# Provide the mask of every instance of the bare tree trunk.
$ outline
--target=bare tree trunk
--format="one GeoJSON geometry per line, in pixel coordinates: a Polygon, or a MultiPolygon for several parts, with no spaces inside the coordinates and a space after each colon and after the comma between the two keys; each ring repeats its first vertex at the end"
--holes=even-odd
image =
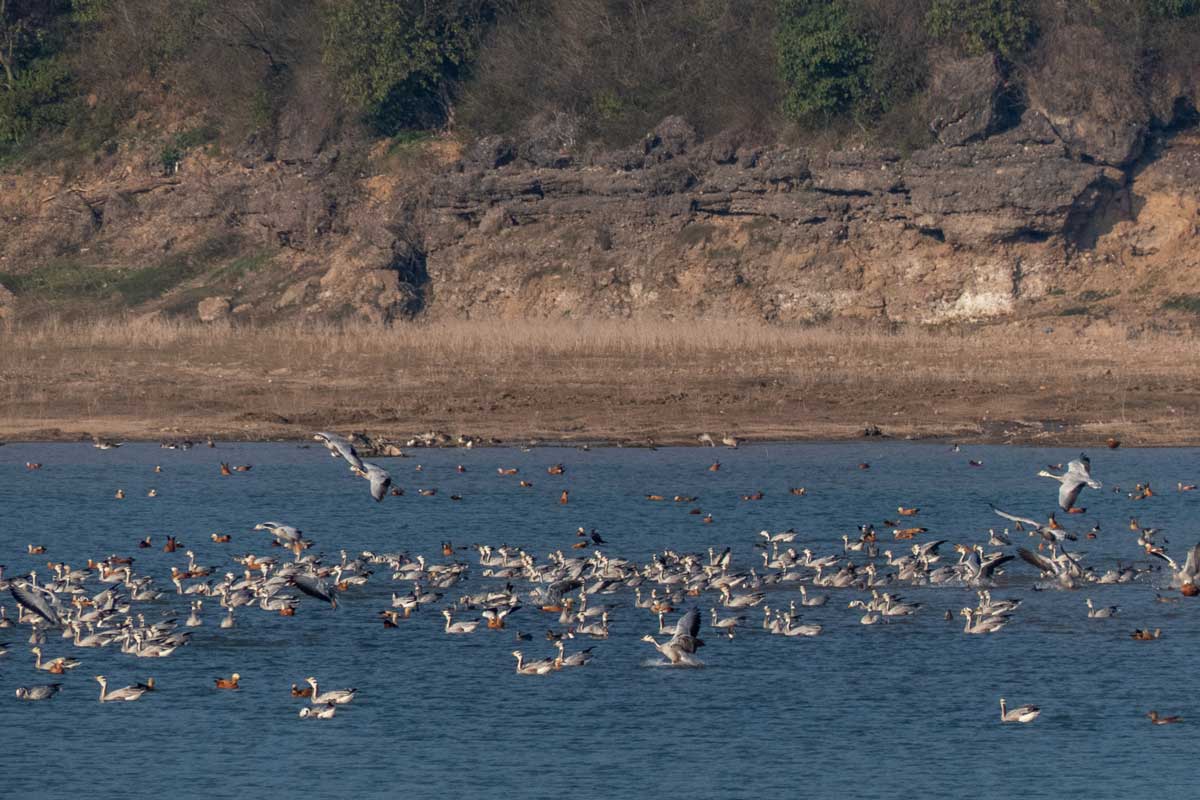
{"type": "Polygon", "coordinates": [[[6,15],[7,9],[7,0],[0,0],[0,34],[4,38],[0,43],[0,66],[3,67],[6,79],[6,88],[10,91],[14,90],[15,80],[13,65],[13,57],[17,35],[16,25],[9,26],[6,15]],[[7,55],[4,51],[7,46],[7,55]]]}

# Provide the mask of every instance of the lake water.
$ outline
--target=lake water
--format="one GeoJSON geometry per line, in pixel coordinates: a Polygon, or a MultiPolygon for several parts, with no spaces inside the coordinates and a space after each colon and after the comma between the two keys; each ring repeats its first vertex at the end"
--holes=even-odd
{"type": "MultiPolygon", "coordinates": [[[[191,644],[165,659],[140,659],[109,649],[76,649],[52,633],[43,650],[82,659],[83,666],[60,679],[33,670],[25,626],[0,630],[11,651],[0,659],[0,717],[7,733],[0,764],[5,796],[282,796],[511,798],[745,797],[1128,797],[1192,787],[1200,706],[1189,682],[1197,651],[1199,598],[1156,603],[1165,573],[1130,584],[1034,593],[1035,569],[1014,560],[992,594],[1024,599],[1011,624],[996,635],[966,636],[958,609],[975,603],[974,591],[960,587],[893,588],[924,607],[910,620],[866,627],[846,604],[867,592],[822,589],[832,600],[802,616],[826,628],[811,640],[766,635],[758,608],[745,612],[754,626],[730,641],[706,628],[714,596],[703,596],[705,669],[662,669],[642,635],[657,632],[657,621],[626,590],[603,601],[618,604],[608,641],[573,640],[567,652],[595,644],[592,664],[542,677],[517,676],[510,651],[519,646],[532,659],[554,654],[543,632],[558,620],[528,603],[509,619],[509,629],[448,637],[437,609],[425,608],[391,630],[375,615],[412,584],[393,582],[387,568],[342,595],[337,611],[306,597],[293,619],[245,607],[232,630],[217,627],[223,612],[212,599],[191,644]],[[311,674],[327,688],[358,687],[358,697],[331,720],[301,720],[288,688],[311,674]],[[100,704],[94,674],[119,687],[154,676],[160,688],[134,704],[100,704]],[[998,697],[1044,710],[1031,725],[999,725],[998,697]],[[62,679],[64,692],[47,703],[18,702],[14,687],[62,679]],[[1112,621],[1087,619],[1086,598],[1123,609],[1112,621]],[[1151,708],[1189,718],[1184,725],[1153,727],[1143,715],[1151,708]],[[242,674],[238,692],[215,691],[213,677],[242,674]],[[1130,641],[1134,627],[1164,629],[1158,642],[1130,641]],[[516,643],[516,629],[534,632],[534,641],[516,643]]],[[[171,591],[170,566],[187,564],[183,552],[162,553],[165,534],[176,534],[206,564],[239,572],[233,554],[282,555],[253,524],[277,519],[300,528],[332,562],[340,551],[405,551],[444,564],[440,542],[520,545],[542,562],[552,549],[570,550],[578,526],[599,530],[610,554],[643,561],[664,547],[688,553],[732,546],[736,567],[762,566],[757,531],[795,528],[815,554],[842,553],[841,536],[870,521],[880,529],[880,549],[906,550],[881,523],[901,506],[919,505],[925,540],[986,544],[988,527],[1004,527],[987,503],[1039,518],[1054,510],[1057,484],[1034,473],[1077,455],[1071,450],[869,442],[837,445],[788,444],[719,449],[548,448],[414,451],[409,459],[377,459],[407,492],[374,504],[366,486],[318,446],[226,444],[177,452],[139,444],[101,452],[87,445],[11,444],[0,448],[0,559],[11,576],[61,560],[76,566],[111,553],[136,556],[135,570],[171,591]],[[646,501],[649,493],[694,495],[715,521],[706,525],[682,503],[646,501]],[[220,477],[218,461],[254,464],[252,472],[220,477]],[[519,477],[498,477],[496,467],[519,467],[519,477]],[[46,545],[43,557],[26,554],[27,543],[46,545]],[[217,531],[234,536],[230,545],[209,540],[217,531]],[[766,494],[758,503],[738,499],[757,489],[766,494]],[[564,476],[546,474],[556,461],[567,466],[564,476]],[[149,534],[157,547],[135,548],[149,534]]],[[[1100,572],[1120,562],[1147,563],[1127,522],[1162,528],[1176,558],[1197,540],[1200,492],[1177,492],[1176,483],[1200,480],[1200,450],[1092,450],[1092,472],[1106,487],[1080,495],[1088,514],[1059,518],[1081,533],[1099,522],[1099,538],[1075,542],[1074,551],[1100,572]],[[1125,493],[1148,480],[1157,495],[1134,502],[1125,493]]],[[[141,608],[149,620],[187,614],[187,602],[173,593],[141,608]]],[[[475,551],[463,551],[472,573],[446,600],[502,582],[481,578],[475,551]]],[[[800,599],[794,586],[768,590],[772,606],[800,599]]],[[[956,560],[947,543],[942,564],[956,560]]]]}

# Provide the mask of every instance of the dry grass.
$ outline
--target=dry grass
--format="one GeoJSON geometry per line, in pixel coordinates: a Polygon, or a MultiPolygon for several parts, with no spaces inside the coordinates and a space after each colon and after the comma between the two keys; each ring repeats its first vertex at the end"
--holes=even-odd
{"type": "Polygon", "coordinates": [[[72,436],[86,432],[151,437],[167,431],[260,437],[297,436],[314,427],[362,428],[381,433],[406,434],[430,428],[499,436],[691,439],[697,430],[735,430],[752,436],[834,438],[853,435],[868,421],[898,435],[960,435],[997,439],[1009,428],[1020,439],[1090,440],[1111,433],[1146,443],[1197,441],[1197,380],[1200,376],[1194,338],[1159,335],[1128,336],[1124,329],[1091,327],[1085,336],[1030,327],[944,330],[786,327],[726,322],[443,322],[379,328],[311,323],[249,328],[156,320],[116,320],[81,324],[50,322],[7,329],[0,352],[0,435],[72,436]],[[994,421],[1050,419],[1063,423],[1064,429],[1015,428],[994,421]]]}

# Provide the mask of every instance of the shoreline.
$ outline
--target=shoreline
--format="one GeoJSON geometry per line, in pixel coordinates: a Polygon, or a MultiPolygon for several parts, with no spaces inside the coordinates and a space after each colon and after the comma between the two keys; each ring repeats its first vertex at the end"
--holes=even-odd
{"type": "Polygon", "coordinates": [[[1194,336],[1142,333],[1101,322],[1080,320],[1074,329],[1015,324],[985,328],[883,330],[863,326],[789,327],[740,322],[677,322],[447,321],[391,327],[308,325],[243,327],[143,320],[112,320],[71,325],[60,323],[8,330],[0,354],[0,440],[72,441],[94,437],[135,441],[213,437],[241,441],[300,440],[321,429],[365,433],[402,443],[429,430],[513,443],[697,444],[697,434],[731,434],[749,441],[862,441],[866,429],[876,427],[893,440],[1090,447],[1115,439],[1125,446],[1200,446],[1200,368],[1194,336]]]}
{"type": "MultiPolygon", "coordinates": [[[[739,432],[742,447],[778,444],[838,444],[881,442],[978,445],[1006,445],[1026,447],[1081,447],[1087,449],[1109,449],[1108,438],[1118,439],[1120,448],[1200,447],[1200,431],[1187,435],[1139,435],[1122,423],[1088,423],[1087,428],[1105,430],[1106,436],[1090,430],[1064,429],[1058,421],[999,420],[986,423],[987,430],[968,430],[963,427],[941,430],[928,429],[917,432],[889,432],[867,435],[860,424],[857,433],[847,430],[848,425],[832,425],[793,431],[775,430],[769,433],[739,432]]],[[[557,434],[549,430],[482,432],[474,430],[460,432],[475,439],[469,448],[461,444],[407,445],[407,441],[431,426],[401,429],[340,425],[324,425],[344,435],[359,432],[402,448],[406,457],[425,450],[485,449],[521,446],[572,448],[622,448],[693,447],[718,451],[733,449],[719,444],[712,448],[697,442],[696,437],[671,432],[600,436],[557,434]]],[[[30,429],[0,425],[0,446],[47,443],[90,443],[94,434],[124,444],[153,444],[174,441],[190,441],[199,450],[210,437],[217,443],[249,443],[312,444],[311,432],[273,429],[248,430],[230,427],[163,427],[160,436],[146,436],[147,425],[124,427],[106,420],[102,434],[72,426],[70,421],[62,420],[59,424],[30,429]]],[[[372,457],[394,457],[387,454],[377,454],[372,457]]],[[[453,437],[460,431],[445,431],[453,437]]]]}

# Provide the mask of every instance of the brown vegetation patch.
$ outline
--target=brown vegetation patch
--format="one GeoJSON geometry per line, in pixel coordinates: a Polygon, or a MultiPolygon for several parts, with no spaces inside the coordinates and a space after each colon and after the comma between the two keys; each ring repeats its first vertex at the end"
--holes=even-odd
{"type": "Polygon", "coordinates": [[[167,432],[254,438],[302,437],[314,426],[404,435],[431,428],[502,438],[692,441],[700,430],[774,439],[832,439],[856,436],[871,422],[891,436],[950,436],[988,441],[1091,442],[1113,435],[1130,445],[1200,442],[1196,338],[1149,333],[1135,335],[1118,326],[1022,327],[881,330],[858,327],[810,327],[698,322],[447,322],[374,327],[314,323],[253,327],[151,320],[9,326],[0,356],[0,434],[6,438],[74,438],[86,433],[155,439],[167,432]]]}

